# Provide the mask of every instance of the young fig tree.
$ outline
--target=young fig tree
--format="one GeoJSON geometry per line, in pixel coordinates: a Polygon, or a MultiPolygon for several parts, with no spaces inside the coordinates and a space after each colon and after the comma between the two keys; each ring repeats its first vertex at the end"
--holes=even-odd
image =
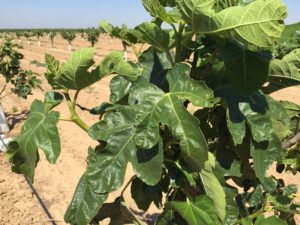
{"type": "Polygon", "coordinates": [[[42,35],[44,35],[42,30],[35,30],[33,34],[37,39],[38,42],[37,43],[38,47],[42,47],[41,46],[40,38],[44,36],[42,35]]]}
{"type": "Polygon", "coordinates": [[[274,173],[267,173],[272,164],[277,164],[279,172],[284,173],[292,167],[297,174],[298,147],[282,144],[294,136],[300,114],[299,106],[288,102],[282,103],[270,97],[269,93],[284,87],[300,84],[298,51],[281,58],[273,58],[272,51],[282,33],[287,12],[286,7],[281,0],[228,1],[208,0],[142,0],[143,5],[153,18],[150,22],[144,22],[133,29],[115,28],[107,23],[101,23],[107,33],[133,46],[142,42],[147,48],[137,52],[137,60],[125,62],[123,52],[112,52],[99,63],[95,65],[93,48],[85,48],[73,53],[63,65],[51,55],[46,55],[47,71],[45,75],[54,91],[46,93],[44,101],[35,100],[19,137],[9,144],[8,155],[13,171],[25,175],[33,183],[35,170],[39,159],[39,150],[43,151],[49,163],[56,163],[60,153],[60,137],[56,126],[58,122],[71,121],[100,144],[87,148],[88,153],[86,169],[79,181],[77,188],[65,215],[65,222],[76,225],[97,224],[108,217],[112,224],[147,224],[146,219],[136,215],[126,202],[124,191],[130,188],[131,196],[140,210],[147,211],[152,203],[160,209],[153,218],[155,225],[282,225],[295,224],[294,216],[299,212],[299,206],[295,200],[297,189],[295,185],[287,185],[274,173]],[[89,110],[95,120],[93,124],[86,123],[77,113],[77,101],[82,90],[113,74],[110,84],[110,100],[89,110]],[[70,117],[62,117],[54,108],[63,101],[68,102],[70,117]],[[111,203],[106,202],[109,194],[120,189],[121,194],[111,203]],[[134,172],[132,177],[125,179],[129,163],[134,172]],[[173,29],[163,29],[166,23],[173,29]],[[292,78],[288,68],[293,70],[292,78]]]}
{"type": "MultiPolygon", "coordinates": [[[[41,89],[41,82],[38,77],[33,74],[32,71],[23,71],[20,67],[20,61],[24,56],[14,49],[18,46],[9,39],[6,39],[4,43],[0,47],[0,74],[6,79],[0,91],[0,100],[9,95],[5,92],[7,89],[7,85],[10,84],[12,85],[11,92],[15,94],[19,97],[26,99],[28,95],[32,94],[32,90],[36,88],[41,89]]],[[[0,132],[5,133],[9,131],[9,128],[6,121],[2,106],[0,105],[0,132]]]]}
{"type": "Polygon", "coordinates": [[[21,43],[21,38],[23,35],[23,33],[19,31],[17,31],[16,34],[16,36],[18,40],[19,46],[21,43]]]}
{"type": "Polygon", "coordinates": [[[61,34],[64,39],[68,41],[68,47],[69,51],[72,51],[72,43],[74,39],[75,41],[76,36],[75,32],[69,31],[62,31],[61,34]]]}
{"type": "Polygon", "coordinates": [[[99,30],[95,29],[91,29],[87,31],[87,39],[91,44],[92,47],[94,47],[97,42],[98,42],[100,33],[99,30]]]}
{"type": "Polygon", "coordinates": [[[80,36],[82,41],[84,41],[86,32],[85,33],[85,29],[79,29],[80,36]]]}
{"type": "Polygon", "coordinates": [[[54,48],[54,41],[57,35],[57,32],[56,31],[52,31],[49,33],[49,37],[51,42],[51,47],[54,48]]]}
{"type": "Polygon", "coordinates": [[[23,35],[26,39],[27,41],[27,45],[29,48],[31,41],[32,33],[28,32],[24,32],[23,35]]]}
{"type": "Polygon", "coordinates": [[[11,92],[15,94],[19,97],[25,98],[26,99],[28,95],[32,94],[32,90],[36,88],[41,88],[41,82],[36,75],[31,72],[33,71],[27,71],[23,70],[20,66],[20,61],[24,56],[22,54],[15,50],[17,48],[17,44],[14,44],[11,39],[7,39],[0,47],[0,73],[5,79],[5,83],[2,88],[0,92],[0,100],[8,95],[3,95],[7,87],[7,84],[12,84],[11,92]]]}
{"type": "Polygon", "coordinates": [[[0,46],[0,73],[5,79],[6,83],[10,82],[18,73],[20,69],[20,61],[23,57],[24,56],[14,49],[18,46],[9,39],[6,39],[4,43],[0,46]]]}

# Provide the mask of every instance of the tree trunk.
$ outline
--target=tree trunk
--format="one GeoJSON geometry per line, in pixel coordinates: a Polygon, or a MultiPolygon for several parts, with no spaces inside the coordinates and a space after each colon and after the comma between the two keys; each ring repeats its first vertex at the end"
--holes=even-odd
{"type": "Polygon", "coordinates": [[[70,43],[68,46],[69,51],[72,51],[72,47],[70,43]]]}

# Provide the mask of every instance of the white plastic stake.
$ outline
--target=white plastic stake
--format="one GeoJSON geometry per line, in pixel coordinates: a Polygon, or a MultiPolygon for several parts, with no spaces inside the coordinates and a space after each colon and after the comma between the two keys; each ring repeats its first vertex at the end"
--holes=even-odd
{"type": "Polygon", "coordinates": [[[128,61],[128,54],[126,50],[124,52],[124,60],[127,61],[128,61]]]}
{"type": "Polygon", "coordinates": [[[1,134],[9,132],[9,130],[10,130],[6,120],[5,115],[3,111],[3,109],[1,103],[0,104],[0,132],[1,134]]]}

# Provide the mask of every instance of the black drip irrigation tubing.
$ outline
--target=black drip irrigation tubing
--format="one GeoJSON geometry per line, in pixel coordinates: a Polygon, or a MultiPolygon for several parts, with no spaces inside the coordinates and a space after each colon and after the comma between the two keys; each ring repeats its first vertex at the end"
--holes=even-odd
{"type": "MultiPolygon", "coordinates": [[[[46,214],[48,218],[52,224],[53,225],[57,225],[57,224],[52,216],[49,211],[47,207],[41,198],[37,191],[32,184],[28,179],[26,176],[23,176],[30,188],[38,200],[41,206],[46,214]]],[[[4,145],[6,149],[7,147],[7,146],[5,142],[4,141],[0,135],[0,137],[1,141],[3,145],[4,145]]]]}
{"type": "Polygon", "coordinates": [[[41,198],[38,193],[34,187],[25,175],[24,177],[25,179],[30,188],[34,194],[37,198],[40,204],[47,216],[50,221],[51,221],[52,225],[57,225],[55,221],[50,213],[48,209],[41,198]]]}

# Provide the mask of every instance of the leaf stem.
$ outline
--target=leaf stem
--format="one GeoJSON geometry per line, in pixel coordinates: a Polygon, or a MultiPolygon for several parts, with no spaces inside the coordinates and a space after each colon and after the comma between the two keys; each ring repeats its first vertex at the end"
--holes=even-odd
{"type": "Polygon", "coordinates": [[[175,33],[175,35],[177,35],[177,31],[178,32],[174,24],[171,24],[171,26],[173,29],[175,33]]]}
{"type": "Polygon", "coordinates": [[[75,105],[76,105],[79,93],[81,92],[79,90],[77,91],[76,92],[73,100],[74,104],[75,105]]]}
{"type": "MultiPolygon", "coordinates": [[[[251,220],[255,219],[262,214],[267,213],[265,212],[269,212],[273,209],[267,204],[265,203],[267,202],[266,200],[263,204],[263,207],[259,210],[248,216],[247,218],[250,218],[251,220]]],[[[235,223],[237,225],[242,223],[242,219],[241,219],[235,223]]]]}
{"type": "Polygon", "coordinates": [[[71,120],[75,123],[81,128],[85,131],[87,132],[89,128],[89,127],[79,116],[76,111],[75,106],[76,108],[76,103],[79,93],[79,91],[76,92],[74,98],[74,100],[72,101],[68,92],[69,91],[66,91],[63,93],[67,101],[70,113],[71,113],[71,120]]]}
{"type": "Polygon", "coordinates": [[[177,193],[178,191],[178,189],[173,189],[173,193],[172,200],[170,201],[174,201],[177,193]]]}
{"type": "Polygon", "coordinates": [[[173,56],[172,56],[170,51],[168,50],[166,51],[164,52],[166,52],[166,56],[168,60],[169,60],[173,67],[175,64],[175,62],[173,56]]]}
{"type": "Polygon", "coordinates": [[[178,161],[174,161],[169,159],[166,159],[163,161],[168,162],[174,164],[176,166],[178,166],[176,167],[182,171],[183,169],[178,161]]]}
{"type": "Polygon", "coordinates": [[[179,24],[179,28],[177,33],[176,36],[176,51],[175,62],[177,63],[181,61],[181,57],[182,47],[181,43],[182,41],[182,36],[184,29],[185,23],[181,22],[179,24]]]}
{"type": "Polygon", "coordinates": [[[132,176],[128,182],[126,184],[121,192],[120,196],[123,197],[124,193],[128,187],[136,177],[135,175],[133,176],[132,176]]]}
{"type": "Polygon", "coordinates": [[[60,116],[59,120],[61,121],[72,122],[74,121],[70,118],[66,116],[60,116]]]}

